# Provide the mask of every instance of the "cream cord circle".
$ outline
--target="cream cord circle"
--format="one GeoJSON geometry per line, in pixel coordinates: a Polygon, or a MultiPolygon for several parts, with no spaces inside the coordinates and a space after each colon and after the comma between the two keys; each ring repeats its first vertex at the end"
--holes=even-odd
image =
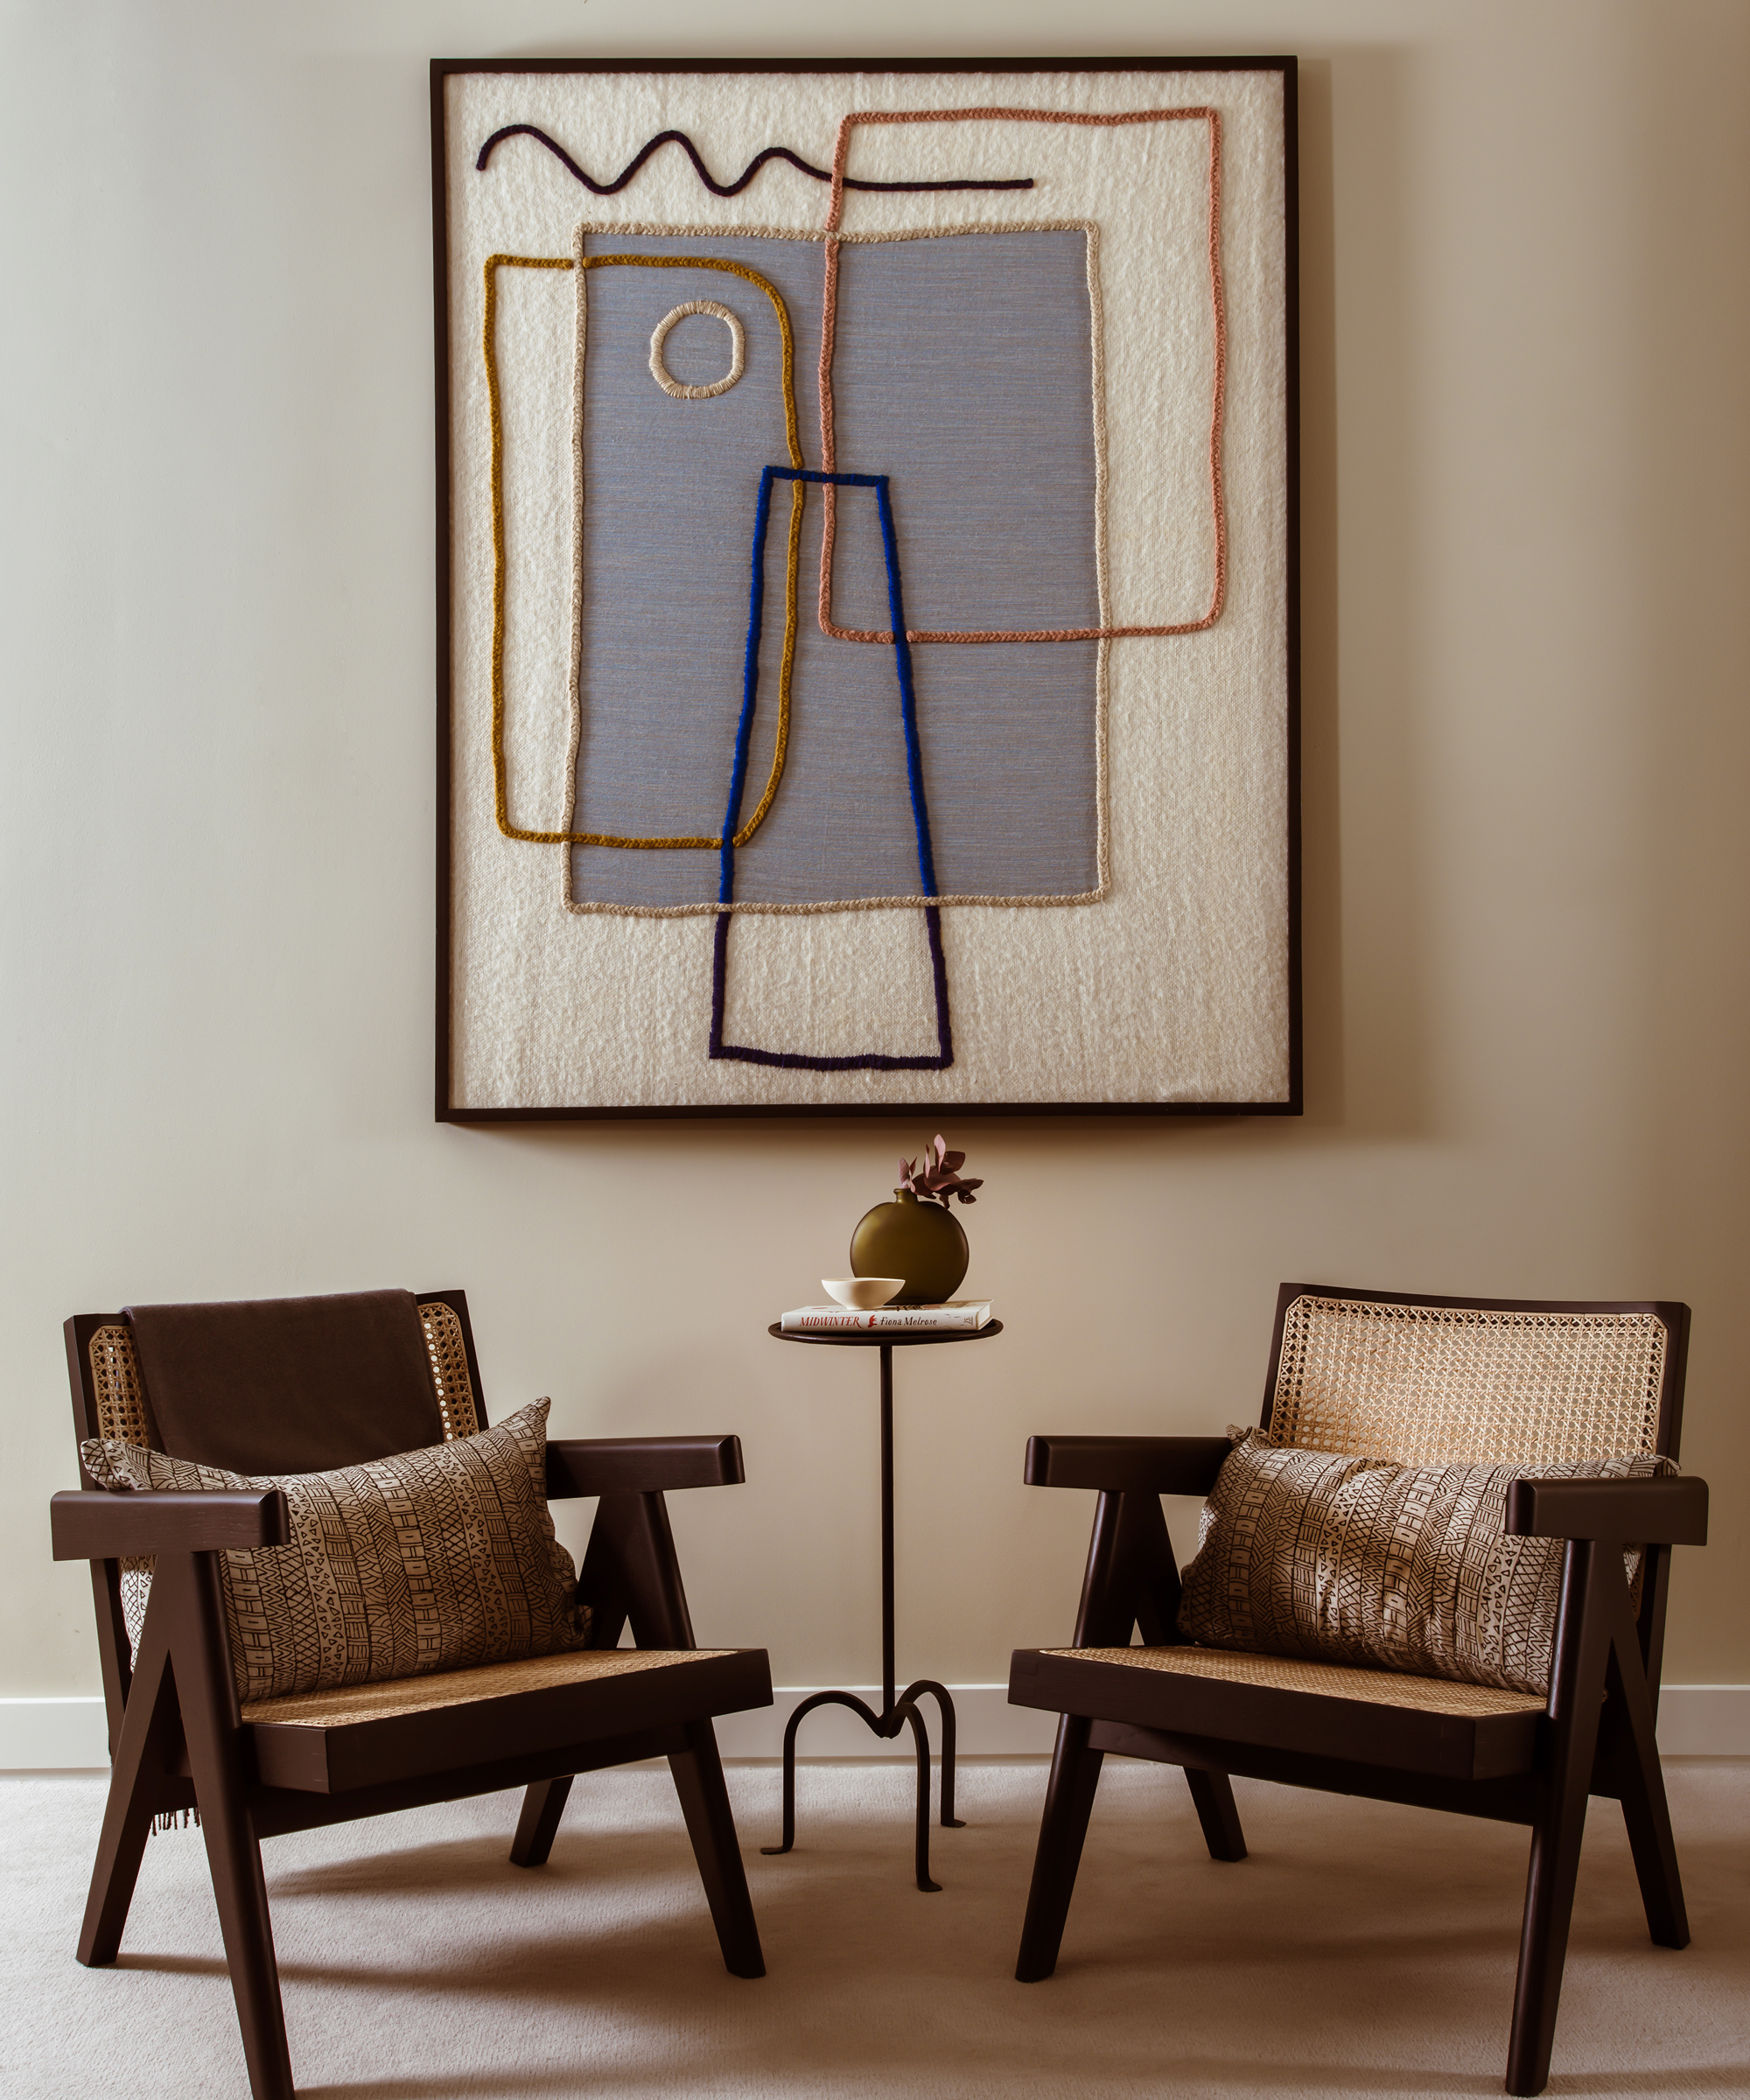
{"type": "Polygon", "coordinates": [[[662,391],[680,400],[703,400],[720,396],[736,384],[746,368],[746,340],[744,328],[737,315],[723,304],[709,300],[694,300],[676,306],[659,323],[650,340],[649,369],[662,391]],[[732,361],[726,377],[704,387],[685,384],[675,380],[667,368],[663,351],[668,333],[681,319],[694,314],[707,314],[721,319],[729,327],[732,341],[732,361]]]}

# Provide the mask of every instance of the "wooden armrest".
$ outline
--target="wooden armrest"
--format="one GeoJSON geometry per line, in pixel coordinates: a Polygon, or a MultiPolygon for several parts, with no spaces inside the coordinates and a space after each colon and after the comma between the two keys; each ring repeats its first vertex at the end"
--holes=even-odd
{"type": "Polygon", "coordinates": [[[1090,1489],[1113,1493],[1151,1491],[1162,1494],[1207,1494],[1232,1446],[1227,1437],[1142,1437],[1035,1436],[1029,1438],[1024,1478],[1028,1485],[1090,1489]]]}
{"type": "Polygon", "coordinates": [[[1664,1476],[1648,1479],[1525,1479],[1514,1481],[1508,1488],[1504,1529],[1506,1535],[1622,1542],[1647,1544],[1705,1544],[1707,1536],[1708,1491],[1706,1481],[1694,1476],[1664,1476]]]}
{"type": "Polygon", "coordinates": [[[263,1491],[60,1491],[51,1498],[52,1553],[56,1560],[96,1559],[280,1545],[290,1540],[289,1515],[284,1491],[275,1488],[263,1491]]]}
{"type": "Polygon", "coordinates": [[[649,1493],[743,1482],[745,1474],[739,1438],[734,1435],[555,1440],[547,1446],[547,1490],[550,1500],[634,1493],[649,1493]]]}

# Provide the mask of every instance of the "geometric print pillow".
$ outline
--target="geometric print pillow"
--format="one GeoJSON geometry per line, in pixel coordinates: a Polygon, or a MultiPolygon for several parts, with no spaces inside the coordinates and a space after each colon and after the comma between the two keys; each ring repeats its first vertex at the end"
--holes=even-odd
{"type": "Polygon", "coordinates": [[[219,1564],[236,1688],[243,1703],[280,1695],[402,1678],[587,1646],[591,1613],[578,1602],[574,1563],[555,1536],[545,1494],[546,1421],[550,1404],[545,1397],[475,1435],[325,1474],[251,1477],[178,1460],[128,1443],[93,1438],[80,1447],[86,1469],[98,1486],[113,1491],[283,1488],[290,1515],[288,1545],[221,1552],[219,1564]]]}
{"type": "MultiPolygon", "coordinates": [[[[1560,1463],[1420,1467],[1262,1443],[1248,1430],[1224,1462],[1202,1515],[1198,1552],[1184,1572],[1179,1632],[1194,1642],[1213,1647],[1317,1658],[1548,1695],[1564,1542],[1503,1535],[1508,1485],[1518,1478],[1642,1478],[1677,1470],[1668,1459],[1647,1454],[1560,1463]]],[[[1640,1550],[1624,1556],[1638,1591],[1640,1550]]]]}

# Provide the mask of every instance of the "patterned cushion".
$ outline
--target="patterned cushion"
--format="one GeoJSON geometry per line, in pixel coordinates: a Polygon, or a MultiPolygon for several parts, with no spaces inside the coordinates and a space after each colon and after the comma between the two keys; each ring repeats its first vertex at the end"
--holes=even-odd
{"type": "Polygon", "coordinates": [[[252,1477],[172,1458],[128,1443],[95,1439],[81,1444],[81,1458],[94,1482],[108,1489],[284,1489],[291,1521],[289,1545],[221,1553],[219,1563],[237,1689],[243,1702],[548,1654],[587,1646],[591,1614],[577,1600],[574,1563],[556,1539],[545,1497],[546,1398],[473,1436],[323,1474],[252,1477]]]}
{"type": "MultiPolygon", "coordinates": [[[[1367,1665],[1547,1695],[1563,1555],[1562,1541],[1503,1535],[1507,1488],[1516,1478],[1642,1478],[1676,1470],[1667,1459],[1642,1454],[1558,1464],[1424,1467],[1264,1444],[1248,1430],[1223,1464],[1203,1514],[1198,1553],[1185,1572],[1179,1631],[1203,1645],[1367,1665]]],[[[1632,1578],[1639,1577],[1639,1551],[1627,1557],[1632,1578]]]]}

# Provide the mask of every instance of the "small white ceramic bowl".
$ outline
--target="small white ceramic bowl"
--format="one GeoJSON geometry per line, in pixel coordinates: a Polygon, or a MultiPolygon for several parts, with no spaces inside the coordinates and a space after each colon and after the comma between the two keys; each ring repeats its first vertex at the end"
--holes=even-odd
{"type": "Polygon", "coordinates": [[[822,1287],[836,1302],[851,1310],[873,1310],[886,1305],[903,1287],[905,1279],[901,1278],[858,1277],[835,1279],[822,1278],[822,1287]]]}

